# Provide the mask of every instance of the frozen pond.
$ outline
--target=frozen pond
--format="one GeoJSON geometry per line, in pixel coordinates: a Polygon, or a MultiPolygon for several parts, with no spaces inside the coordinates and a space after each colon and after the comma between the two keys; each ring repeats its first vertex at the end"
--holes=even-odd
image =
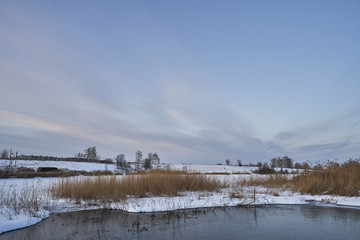
{"type": "Polygon", "coordinates": [[[53,214],[47,219],[34,226],[0,235],[0,239],[120,239],[275,239],[325,239],[329,240],[336,239],[358,240],[360,235],[360,208],[323,207],[314,205],[274,205],[269,206],[185,210],[172,212],[154,213],[129,213],[111,210],[95,210],[53,214]]]}

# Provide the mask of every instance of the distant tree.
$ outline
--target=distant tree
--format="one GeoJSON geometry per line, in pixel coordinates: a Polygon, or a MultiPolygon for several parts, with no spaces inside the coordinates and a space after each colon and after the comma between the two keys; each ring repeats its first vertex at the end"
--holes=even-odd
{"type": "Polygon", "coordinates": [[[299,163],[295,163],[294,168],[298,169],[296,170],[302,169],[302,165],[299,163]]]}
{"type": "Polygon", "coordinates": [[[125,155],[124,154],[120,154],[118,155],[117,155],[115,159],[116,163],[117,170],[118,169],[126,170],[127,168],[127,163],[125,159],[125,155]]]}
{"type": "Polygon", "coordinates": [[[281,168],[292,168],[293,166],[293,160],[287,156],[283,156],[285,157],[280,157],[272,158],[271,161],[271,168],[276,168],[274,167],[281,168]]]}
{"type": "Polygon", "coordinates": [[[91,147],[90,147],[84,150],[85,158],[89,159],[90,160],[97,160],[101,158],[97,155],[97,151],[95,146],[91,147]]]}
{"type": "Polygon", "coordinates": [[[159,165],[160,163],[160,158],[157,153],[154,153],[153,156],[153,161],[154,165],[159,165]]]}
{"type": "Polygon", "coordinates": [[[138,171],[140,168],[140,166],[142,162],[142,152],[139,150],[137,150],[135,156],[136,167],[138,171]]]}
{"type": "Polygon", "coordinates": [[[242,164],[242,163],[240,159],[237,160],[238,166],[240,166],[241,168],[242,164]]]}
{"type": "Polygon", "coordinates": [[[85,154],[84,153],[80,153],[80,152],[76,154],[75,153],[75,158],[86,158],[85,154]]]}
{"type": "Polygon", "coordinates": [[[257,165],[257,167],[261,168],[263,164],[262,162],[258,162],[257,165]]]}
{"type": "Polygon", "coordinates": [[[265,168],[269,168],[269,164],[265,162],[266,163],[263,163],[262,167],[265,168]]]}
{"type": "MultiPolygon", "coordinates": [[[[150,164],[153,164],[154,154],[150,152],[149,154],[148,152],[147,159],[151,160],[150,161],[150,164]]],[[[145,160],[144,159],[144,161],[145,161],[145,160]]]]}
{"type": "Polygon", "coordinates": [[[269,167],[268,163],[263,163],[261,167],[258,167],[258,170],[254,171],[254,173],[265,174],[271,174],[275,173],[275,170],[269,167]]]}
{"type": "Polygon", "coordinates": [[[276,158],[272,158],[270,162],[271,162],[271,168],[279,167],[278,166],[279,162],[277,161],[281,158],[278,157],[276,158]]]}
{"type": "Polygon", "coordinates": [[[282,159],[283,163],[283,167],[286,168],[293,168],[293,161],[290,157],[286,156],[285,155],[282,159]]]}
{"type": "Polygon", "coordinates": [[[147,158],[148,159],[150,160],[150,164],[152,165],[156,165],[160,164],[160,159],[157,153],[150,153],[152,152],[148,153],[147,158]]]}
{"type": "Polygon", "coordinates": [[[90,147],[84,150],[82,154],[80,151],[79,153],[75,154],[75,158],[83,158],[91,160],[99,160],[101,156],[97,155],[97,151],[95,145],[94,147],[90,147]]]}
{"type": "Polygon", "coordinates": [[[9,150],[5,148],[4,148],[1,153],[1,158],[4,159],[10,158],[9,157],[9,150]]]}
{"type": "Polygon", "coordinates": [[[226,165],[230,165],[230,160],[228,159],[225,160],[226,165]]]}
{"type": "Polygon", "coordinates": [[[143,166],[145,170],[150,169],[151,169],[152,165],[151,166],[152,160],[148,157],[144,159],[144,161],[143,166]]]}

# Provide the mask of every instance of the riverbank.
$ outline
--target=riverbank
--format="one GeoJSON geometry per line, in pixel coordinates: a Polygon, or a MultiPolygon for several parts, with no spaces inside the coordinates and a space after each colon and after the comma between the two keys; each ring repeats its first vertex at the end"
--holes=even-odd
{"type": "Polygon", "coordinates": [[[187,209],[168,212],[146,213],[132,213],[115,210],[91,210],[51,214],[49,218],[40,223],[28,228],[0,235],[0,240],[37,239],[145,239],[205,239],[209,240],[224,239],[264,239],[264,235],[269,239],[322,239],[335,240],[340,239],[357,240],[360,233],[358,226],[360,222],[360,208],[321,207],[316,204],[309,204],[305,205],[272,205],[187,209]]]}
{"type": "MultiPolygon", "coordinates": [[[[337,205],[347,207],[360,207],[360,197],[350,197],[327,195],[312,195],[302,194],[283,188],[267,188],[260,186],[240,186],[233,184],[242,180],[252,178],[264,178],[264,175],[252,174],[233,174],[229,175],[219,174],[212,174],[211,177],[228,183],[228,187],[211,192],[206,191],[194,192],[183,192],[175,196],[155,196],[140,198],[131,197],[117,202],[110,202],[106,201],[102,202],[89,200],[85,201],[76,201],[62,198],[58,199],[53,197],[50,193],[49,189],[60,180],[56,178],[13,179],[2,179],[0,190],[2,201],[0,209],[0,233],[29,226],[38,222],[48,217],[51,212],[64,212],[93,209],[116,209],[134,213],[141,212],[158,212],[192,208],[222,207],[244,205],[285,204],[307,204],[315,202],[327,206],[337,205]]],[[[84,177],[73,177],[76,178],[86,178],[84,177]]]]}

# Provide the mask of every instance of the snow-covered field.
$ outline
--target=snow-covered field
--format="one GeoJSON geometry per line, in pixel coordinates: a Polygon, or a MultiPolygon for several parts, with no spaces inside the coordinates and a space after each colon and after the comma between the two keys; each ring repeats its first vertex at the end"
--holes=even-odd
{"type": "MultiPolygon", "coordinates": [[[[325,195],[318,196],[304,195],[285,190],[277,189],[269,189],[262,187],[237,187],[231,184],[245,178],[256,177],[264,177],[251,172],[257,168],[253,167],[225,166],[220,165],[171,165],[170,168],[176,170],[185,170],[193,172],[208,173],[229,173],[229,175],[219,174],[210,176],[228,182],[231,187],[215,192],[186,192],[176,197],[163,197],[131,198],[124,201],[113,203],[104,203],[99,205],[95,205],[89,202],[76,203],[65,199],[54,199],[47,190],[55,183],[59,182],[58,178],[9,179],[0,179],[0,233],[11,230],[28,226],[36,223],[49,216],[50,212],[62,212],[107,207],[105,208],[119,209],[131,212],[148,212],[165,211],[188,208],[216,207],[229,206],[263,204],[308,204],[312,202],[329,206],[336,204],[336,205],[360,207],[360,198],[356,197],[344,197],[325,195]],[[40,207],[34,211],[29,212],[21,208],[19,198],[31,198],[31,194],[36,194],[37,204],[40,207]]],[[[61,162],[57,165],[53,162],[49,163],[41,161],[20,161],[16,164],[25,164],[23,166],[35,168],[43,166],[92,171],[99,170],[104,170],[105,164],[61,162]]],[[[82,176],[73,178],[84,178],[82,176]]],[[[108,169],[112,169],[109,164],[108,169]]]]}
{"type": "Polygon", "coordinates": [[[182,171],[183,170],[191,172],[208,173],[218,173],[239,174],[249,174],[258,169],[257,167],[252,167],[244,166],[240,167],[238,166],[218,165],[202,165],[182,164],[174,164],[169,167],[173,170],[178,170],[182,171]]]}
{"type": "MultiPolygon", "coordinates": [[[[63,169],[79,171],[86,171],[90,172],[95,171],[116,171],[116,167],[115,164],[92,163],[90,162],[78,162],[56,161],[37,161],[21,160],[17,160],[12,164],[18,167],[23,167],[30,168],[35,170],[39,167],[55,167],[59,169],[63,169]]],[[[182,164],[178,164],[166,165],[164,164],[160,167],[165,168],[170,167],[170,169],[174,170],[194,172],[202,173],[235,174],[250,174],[254,171],[258,169],[258,167],[248,166],[224,165],[204,165],[182,164]]],[[[3,168],[9,165],[9,160],[0,160],[0,168],[3,168]]],[[[287,170],[289,173],[297,171],[296,169],[290,169],[284,168],[283,171],[287,170]]],[[[280,168],[275,168],[276,171],[280,171],[280,168]]]]}
{"type": "MultiPolygon", "coordinates": [[[[92,163],[88,162],[79,162],[57,161],[39,161],[21,160],[17,160],[13,162],[13,165],[17,167],[24,167],[31,168],[35,170],[39,167],[55,167],[59,169],[63,169],[79,171],[86,171],[90,172],[95,171],[103,171],[107,170],[111,171],[115,171],[115,164],[92,163]]],[[[9,165],[9,160],[0,160],[0,168],[2,168],[9,165]]]]}
{"type": "MultiPolygon", "coordinates": [[[[173,170],[183,170],[191,172],[206,173],[223,174],[221,173],[232,174],[250,174],[254,172],[252,171],[258,170],[258,167],[252,166],[246,166],[226,165],[202,165],[182,164],[174,164],[169,167],[173,170]]],[[[301,172],[302,170],[293,169],[289,168],[284,168],[281,170],[285,171],[285,170],[289,172],[287,173],[297,172],[301,172]]],[[[280,168],[275,168],[275,171],[279,171],[282,169],[280,168]]]]}

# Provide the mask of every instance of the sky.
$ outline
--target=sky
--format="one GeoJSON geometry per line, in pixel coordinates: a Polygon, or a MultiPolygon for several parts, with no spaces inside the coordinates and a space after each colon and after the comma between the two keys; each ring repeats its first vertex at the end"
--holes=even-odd
{"type": "Polygon", "coordinates": [[[295,162],[333,160],[343,160],[360,157],[360,1],[320,1],[260,1],[206,1],[202,0],[168,1],[31,1],[1,0],[0,5],[0,149],[6,148],[23,154],[46,155],[65,157],[72,156],[93,145],[102,158],[113,158],[124,152],[128,161],[134,161],[136,150],[141,150],[145,156],[148,152],[157,152],[162,162],[203,164],[224,163],[226,158],[235,164],[238,159],[245,163],[269,162],[272,157],[290,156],[295,162]]]}

